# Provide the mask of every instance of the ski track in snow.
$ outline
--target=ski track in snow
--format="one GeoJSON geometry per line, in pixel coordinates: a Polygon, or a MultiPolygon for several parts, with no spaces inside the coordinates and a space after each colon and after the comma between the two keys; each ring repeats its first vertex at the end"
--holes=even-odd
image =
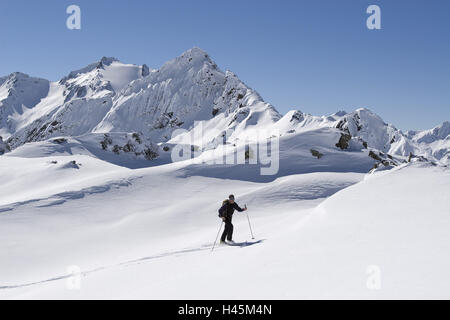
{"type": "MultiPolygon", "coordinates": [[[[291,193],[299,193],[295,198],[292,194],[285,200],[299,200],[323,198],[331,192],[332,194],[355,183],[357,181],[341,181],[333,183],[322,181],[321,187],[314,188],[311,193],[300,192],[302,188],[292,183],[291,179],[297,177],[284,177],[275,183],[267,184],[263,184],[257,187],[253,186],[249,193],[241,194],[252,199],[261,197],[261,193],[275,193],[267,200],[274,201],[279,200],[282,195],[282,190],[288,188],[292,188],[291,193]],[[311,197],[312,193],[315,193],[315,197],[311,197]]],[[[76,191],[65,192],[53,195],[45,198],[28,200],[11,204],[0,208],[0,212],[12,211],[22,206],[31,205],[38,208],[43,208],[61,205],[71,200],[76,200],[97,194],[109,192],[114,188],[130,187],[133,181],[139,179],[143,178],[143,176],[130,176],[130,177],[118,180],[106,182],[103,185],[93,186],[76,191]]],[[[127,267],[138,264],[147,263],[154,260],[174,256],[184,255],[197,252],[212,252],[212,244],[208,244],[199,247],[187,248],[164,252],[129,260],[115,264],[97,267],[81,272],[80,276],[85,277],[98,272],[120,267],[127,267]]],[[[12,290],[37,286],[64,280],[71,278],[73,274],[63,274],[52,276],[49,273],[44,280],[28,281],[23,283],[3,285],[0,282],[0,290],[12,290]]],[[[238,248],[245,248],[259,244],[266,240],[259,240],[239,243],[235,245],[229,245],[238,248]]],[[[311,187],[315,184],[308,180],[304,181],[300,183],[304,187],[311,187]]],[[[213,252],[225,250],[229,246],[220,246],[218,243],[213,252]]],[[[312,174],[310,178],[317,182],[312,174]]]]}
{"type": "MultiPolygon", "coordinates": [[[[213,244],[208,244],[199,247],[193,248],[187,248],[179,250],[167,252],[150,256],[140,258],[108,266],[100,267],[87,271],[81,272],[80,276],[85,277],[91,274],[101,271],[119,267],[127,267],[132,265],[145,263],[153,260],[168,257],[187,254],[192,253],[205,251],[209,251],[212,253],[213,244]]],[[[4,286],[0,285],[0,290],[9,290],[29,287],[33,286],[40,285],[63,280],[68,279],[74,276],[73,274],[69,274],[65,275],[57,276],[44,280],[32,282],[16,285],[10,285],[4,286]]],[[[246,248],[263,243],[266,240],[254,240],[256,241],[237,243],[233,245],[229,245],[221,246],[217,244],[214,249],[214,251],[222,250],[228,247],[246,248]]]]}

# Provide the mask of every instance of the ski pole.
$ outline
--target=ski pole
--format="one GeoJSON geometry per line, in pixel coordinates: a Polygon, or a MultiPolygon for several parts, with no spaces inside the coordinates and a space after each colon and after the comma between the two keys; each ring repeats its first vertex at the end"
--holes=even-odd
{"type": "MultiPolygon", "coordinates": [[[[251,233],[252,239],[254,240],[255,238],[253,234],[252,227],[250,221],[249,215],[247,210],[246,211],[247,217],[251,233]]],[[[245,204],[245,209],[247,209],[247,204],[246,206],[245,204]]]]}
{"type": "Polygon", "coordinates": [[[220,232],[222,228],[224,222],[222,221],[221,225],[220,226],[219,231],[218,233],[212,249],[211,252],[211,254],[214,250],[218,239],[220,234],[220,232]]]}

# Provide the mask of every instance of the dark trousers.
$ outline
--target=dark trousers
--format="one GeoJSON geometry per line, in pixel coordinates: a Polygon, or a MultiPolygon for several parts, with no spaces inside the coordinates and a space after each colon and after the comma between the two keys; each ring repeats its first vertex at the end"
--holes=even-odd
{"type": "Polygon", "coordinates": [[[225,222],[225,229],[222,235],[221,240],[223,243],[225,240],[232,241],[233,231],[234,227],[232,223],[232,221],[227,219],[225,222]]]}

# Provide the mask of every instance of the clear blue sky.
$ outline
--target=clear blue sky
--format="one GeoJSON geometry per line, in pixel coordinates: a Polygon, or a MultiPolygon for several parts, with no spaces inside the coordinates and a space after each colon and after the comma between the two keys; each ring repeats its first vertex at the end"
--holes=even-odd
{"type": "Polygon", "coordinates": [[[127,63],[144,64],[156,68],[195,45],[208,52],[223,70],[230,69],[283,113],[293,108],[317,115],[329,114],[342,109],[349,111],[361,107],[368,107],[401,129],[428,129],[450,118],[450,0],[385,0],[310,0],[306,1],[220,0],[71,0],[0,0],[0,75],[18,71],[56,81],[71,71],[98,60],[103,56],[114,56],[127,63]],[[79,32],[66,29],[66,7],[71,4],[80,5],[82,12],[82,28],[79,32]],[[371,31],[366,28],[366,8],[371,4],[380,5],[382,12],[382,30],[371,31]]]}

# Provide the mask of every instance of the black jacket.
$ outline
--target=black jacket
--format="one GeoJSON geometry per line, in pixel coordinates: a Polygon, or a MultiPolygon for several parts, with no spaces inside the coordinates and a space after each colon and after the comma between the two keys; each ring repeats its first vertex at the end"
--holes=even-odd
{"type": "Polygon", "coordinates": [[[231,220],[235,210],[237,210],[238,212],[242,212],[245,211],[236,204],[238,203],[231,204],[228,200],[219,210],[219,217],[226,218],[227,220],[231,220]]]}

